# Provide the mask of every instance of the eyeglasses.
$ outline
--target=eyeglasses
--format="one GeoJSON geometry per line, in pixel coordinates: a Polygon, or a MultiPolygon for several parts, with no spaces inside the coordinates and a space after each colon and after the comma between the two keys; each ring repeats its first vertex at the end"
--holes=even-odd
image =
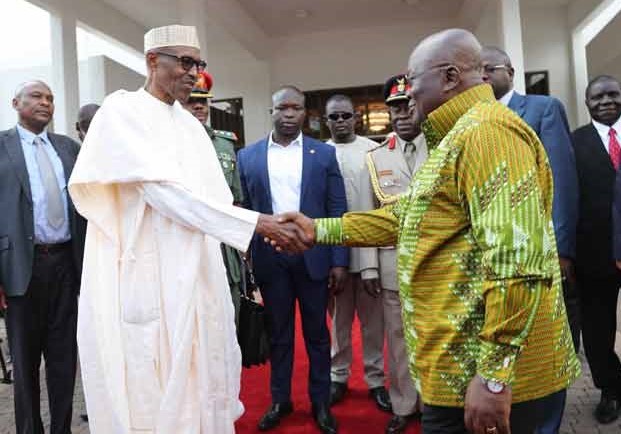
{"type": "Polygon", "coordinates": [[[498,64],[500,65],[487,65],[483,66],[483,68],[484,72],[489,74],[494,72],[499,69],[506,69],[510,68],[508,66],[503,64],[498,64]]]}
{"type": "Polygon", "coordinates": [[[354,115],[353,113],[349,112],[345,112],[343,113],[332,113],[328,115],[327,116],[328,119],[332,121],[337,121],[340,119],[347,120],[351,119],[354,115]]]}
{"type": "Polygon", "coordinates": [[[433,66],[432,66],[427,69],[415,74],[407,74],[406,77],[410,84],[416,79],[420,77],[426,73],[435,69],[449,68],[450,67],[454,66],[455,65],[445,63],[437,65],[433,66]]]}
{"type": "Polygon", "coordinates": [[[171,58],[175,58],[177,61],[185,71],[190,71],[194,66],[200,71],[206,67],[206,62],[203,60],[196,60],[195,58],[188,56],[179,56],[168,53],[161,51],[157,51],[156,54],[161,55],[167,56],[171,58]]]}

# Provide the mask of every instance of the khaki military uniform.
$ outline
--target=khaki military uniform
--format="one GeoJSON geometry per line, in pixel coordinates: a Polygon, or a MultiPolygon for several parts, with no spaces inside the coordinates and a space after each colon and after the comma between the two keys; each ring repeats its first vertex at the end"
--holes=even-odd
{"type": "MultiPolygon", "coordinates": [[[[233,195],[234,203],[238,204],[242,202],[243,198],[239,173],[237,169],[236,154],[235,155],[234,145],[237,140],[235,133],[225,131],[215,130],[208,126],[204,126],[213,143],[217,156],[222,168],[226,181],[233,195]]],[[[232,299],[235,309],[235,318],[236,324],[238,324],[241,284],[241,275],[242,271],[241,262],[241,256],[240,252],[229,246],[223,244],[221,245],[223,257],[227,271],[227,276],[231,292],[232,299]]]]}
{"type": "MultiPolygon", "coordinates": [[[[397,280],[397,254],[395,246],[379,248],[380,277],[384,310],[384,320],[387,338],[389,356],[390,394],[394,414],[401,416],[410,415],[416,411],[417,394],[409,372],[407,355],[406,351],[397,280]]],[[[423,133],[419,135],[408,148],[406,155],[405,148],[406,143],[392,132],[383,143],[367,154],[367,162],[378,207],[395,202],[400,195],[406,192],[414,174],[427,159],[428,153],[423,133]]]]}

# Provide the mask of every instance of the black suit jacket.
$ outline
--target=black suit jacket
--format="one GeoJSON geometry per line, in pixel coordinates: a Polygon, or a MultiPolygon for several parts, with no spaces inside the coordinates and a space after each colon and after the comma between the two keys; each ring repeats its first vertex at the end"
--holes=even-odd
{"type": "Polygon", "coordinates": [[[608,277],[618,274],[613,257],[613,237],[612,214],[613,195],[615,180],[615,171],[609,156],[595,127],[591,123],[576,129],[573,133],[573,140],[579,184],[579,213],[576,242],[576,272],[585,277],[608,277]]]}
{"type": "MultiPolygon", "coordinates": [[[[8,296],[19,296],[26,293],[31,277],[34,253],[34,231],[33,208],[29,178],[19,135],[16,128],[0,132],[0,283],[8,296]]],[[[78,214],[68,196],[69,212],[68,212],[76,272],[76,293],[79,288],[86,227],[86,221],[78,214]]],[[[79,145],[69,137],[48,133],[48,137],[62,162],[67,185],[79,151],[79,145]]]]}

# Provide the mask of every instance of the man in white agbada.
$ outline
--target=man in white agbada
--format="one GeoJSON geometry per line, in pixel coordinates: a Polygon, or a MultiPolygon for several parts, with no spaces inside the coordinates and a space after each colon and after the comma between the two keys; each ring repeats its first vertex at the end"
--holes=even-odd
{"type": "Polygon", "coordinates": [[[304,237],[291,226],[278,225],[277,218],[234,207],[230,192],[204,127],[176,101],[187,99],[195,81],[201,53],[194,27],[170,26],[150,30],[144,37],[148,76],[145,88],[134,92],[118,91],[107,97],[92,122],[70,180],[69,191],[78,211],[88,219],[88,226],[78,323],[78,343],[91,434],[155,433],[160,434],[234,433],[234,421],[244,412],[239,397],[241,362],[235,332],[234,313],[219,245],[220,241],[245,252],[254,232],[302,250],[304,237]]]}

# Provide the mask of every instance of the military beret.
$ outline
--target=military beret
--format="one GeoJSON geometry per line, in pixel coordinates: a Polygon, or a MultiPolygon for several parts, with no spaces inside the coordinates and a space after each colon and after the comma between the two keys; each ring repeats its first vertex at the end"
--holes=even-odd
{"type": "Polygon", "coordinates": [[[403,74],[399,74],[388,79],[385,84],[383,90],[383,94],[386,105],[393,102],[404,101],[409,101],[408,93],[410,89],[410,86],[406,76],[403,74]]]}
{"type": "Polygon", "coordinates": [[[210,92],[213,85],[213,78],[208,72],[204,71],[199,71],[197,80],[195,84],[190,95],[190,98],[212,98],[213,96],[210,92]]]}

